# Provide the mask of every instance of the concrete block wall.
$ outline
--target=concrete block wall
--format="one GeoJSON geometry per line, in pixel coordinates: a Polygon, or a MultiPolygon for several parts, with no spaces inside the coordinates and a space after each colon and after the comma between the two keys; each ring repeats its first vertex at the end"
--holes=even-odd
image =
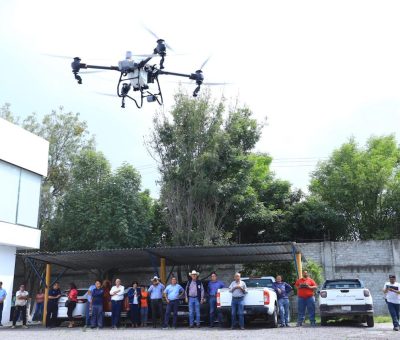
{"type": "Polygon", "coordinates": [[[362,280],[373,296],[375,314],[387,314],[387,310],[382,291],[383,285],[388,279],[389,273],[395,273],[399,278],[400,274],[400,240],[383,240],[381,241],[365,241],[343,242],[331,242],[303,243],[299,245],[306,259],[310,259],[322,265],[325,279],[346,278],[358,278],[362,280]]]}

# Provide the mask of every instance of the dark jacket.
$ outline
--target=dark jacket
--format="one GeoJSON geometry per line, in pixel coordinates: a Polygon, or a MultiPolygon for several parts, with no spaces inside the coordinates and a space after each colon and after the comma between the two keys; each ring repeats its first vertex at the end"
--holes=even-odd
{"type": "MultiPolygon", "coordinates": [[[[134,289],[132,288],[130,288],[127,295],[128,295],[129,303],[132,304],[133,304],[134,296],[134,289]]],[[[138,286],[138,288],[136,288],[137,294],[138,304],[140,307],[141,301],[141,290],[138,286]]]]}
{"type": "MultiPolygon", "coordinates": [[[[204,295],[204,288],[201,281],[199,280],[196,281],[197,285],[197,298],[200,302],[201,301],[202,295],[202,290],[203,292],[203,297],[204,295]]],[[[187,298],[189,298],[189,288],[192,281],[193,280],[189,280],[186,285],[185,292],[187,298]]]]}

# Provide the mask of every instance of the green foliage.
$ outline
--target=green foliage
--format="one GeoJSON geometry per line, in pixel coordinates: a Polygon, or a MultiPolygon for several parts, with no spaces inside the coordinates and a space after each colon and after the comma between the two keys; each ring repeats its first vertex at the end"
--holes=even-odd
{"type": "Polygon", "coordinates": [[[310,277],[319,285],[323,283],[324,281],[323,273],[323,269],[322,266],[315,262],[311,260],[307,260],[303,268],[303,272],[304,270],[308,271],[310,277]]]}
{"type": "Polygon", "coordinates": [[[277,275],[281,275],[283,280],[293,286],[297,278],[296,270],[294,265],[294,261],[290,262],[268,262],[253,264],[245,264],[241,273],[244,276],[253,276],[257,277],[266,276],[271,276],[276,277],[277,275]]]}
{"type": "Polygon", "coordinates": [[[102,153],[91,150],[84,150],[75,158],[72,169],[72,176],[69,188],[63,199],[62,203],[57,207],[56,216],[48,232],[48,249],[55,250],[101,249],[132,247],[140,247],[148,244],[150,237],[151,208],[152,202],[148,192],[140,193],[140,176],[132,166],[125,164],[112,173],[110,165],[102,153]]]}
{"type": "Polygon", "coordinates": [[[381,137],[371,137],[364,148],[360,148],[353,138],[339,148],[335,150],[329,160],[321,163],[313,174],[310,189],[312,193],[320,197],[322,201],[327,203],[346,223],[346,233],[342,238],[349,239],[363,239],[393,237],[399,237],[400,233],[399,220],[398,196],[400,184],[399,179],[400,150],[393,135],[381,137]]]}
{"type": "Polygon", "coordinates": [[[231,206],[245,191],[248,185],[250,164],[247,155],[258,140],[260,135],[260,128],[249,109],[245,107],[235,107],[226,111],[223,100],[216,102],[212,100],[208,92],[195,99],[182,92],[175,95],[175,104],[171,112],[171,120],[161,113],[154,120],[154,131],[151,137],[150,145],[154,155],[160,160],[161,184],[161,205],[166,208],[165,220],[168,226],[172,244],[181,245],[199,245],[227,243],[227,234],[222,228],[222,222],[231,206]],[[226,120],[222,117],[226,113],[226,120]]]}

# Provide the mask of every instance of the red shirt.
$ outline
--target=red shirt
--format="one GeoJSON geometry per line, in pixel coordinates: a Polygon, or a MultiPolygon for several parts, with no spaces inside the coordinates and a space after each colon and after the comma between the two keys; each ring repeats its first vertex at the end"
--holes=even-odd
{"type": "Polygon", "coordinates": [[[78,292],[76,289],[72,289],[69,291],[68,298],[71,301],[77,302],[77,298],[78,292]]]}
{"type": "Polygon", "coordinates": [[[295,286],[296,286],[298,290],[297,293],[298,297],[303,298],[308,298],[314,296],[314,289],[303,287],[305,288],[300,287],[301,284],[307,284],[310,286],[317,286],[317,285],[314,280],[313,280],[310,278],[301,278],[296,281],[295,286]]]}

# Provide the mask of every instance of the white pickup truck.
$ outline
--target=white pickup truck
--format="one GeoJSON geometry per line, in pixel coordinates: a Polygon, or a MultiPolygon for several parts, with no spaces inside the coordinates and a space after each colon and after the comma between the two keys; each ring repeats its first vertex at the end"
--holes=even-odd
{"type": "Polygon", "coordinates": [[[373,308],[373,300],[370,292],[359,279],[337,279],[335,280],[326,280],[319,292],[319,304],[322,326],[326,325],[329,319],[348,318],[352,318],[357,320],[360,322],[366,322],[368,327],[374,327],[373,308]]]}
{"type": "MultiPolygon", "coordinates": [[[[274,277],[266,276],[267,277],[255,278],[243,277],[241,280],[245,282],[249,292],[245,295],[244,302],[244,313],[246,322],[258,319],[268,320],[269,326],[274,328],[278,326],[278,317],[277,296],[272,286],[275,281],[274,277]]],[[[224,317],[225,323],[229,324],[231,317],[231,307],[232,295],[226,287],[217,291],[217,307],[221,312],[224,317]]]]}

